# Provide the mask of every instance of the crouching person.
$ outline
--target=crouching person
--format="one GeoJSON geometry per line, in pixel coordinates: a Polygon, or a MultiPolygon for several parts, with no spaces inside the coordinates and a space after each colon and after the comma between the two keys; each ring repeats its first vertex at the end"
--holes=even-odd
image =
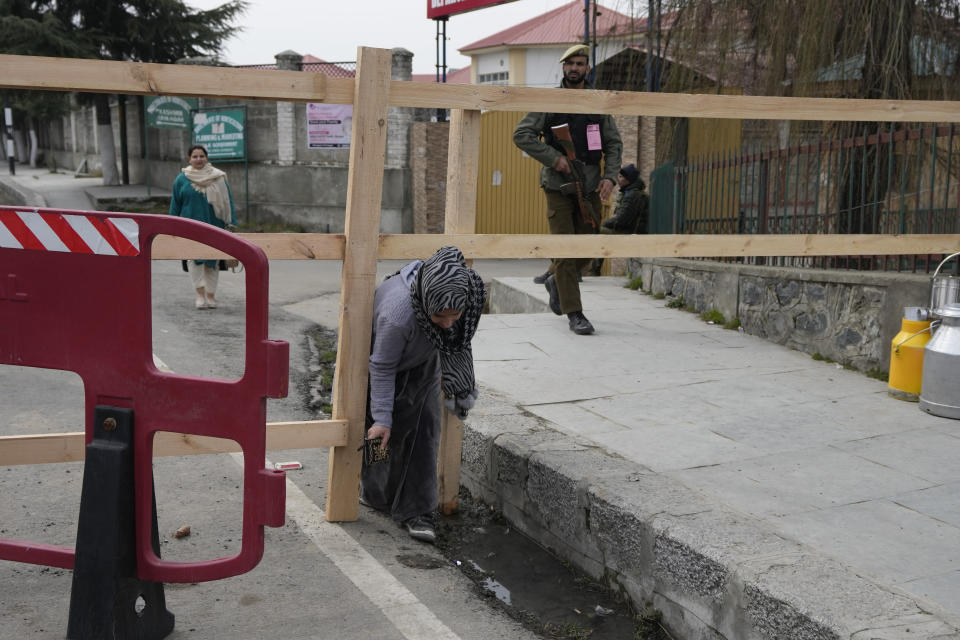
{"type": "Polygon", "coordinates": [[[380,284],[375,292],[372,343],[369,364],[369,386],[367,419],[367,442],[381,438],[380,450],[365,456],[361,475],[362,503],[389,515],[415,539],[435,542],[435,514],[438,503],[437,457],[441,431],[441,400],[460,417],[465,417],[477,398],[471,345],[485,302],[485,287],[479,275],[466,265],[463,255],[457,247],[443,247],[427,260],[411,262],[380,284]]]}

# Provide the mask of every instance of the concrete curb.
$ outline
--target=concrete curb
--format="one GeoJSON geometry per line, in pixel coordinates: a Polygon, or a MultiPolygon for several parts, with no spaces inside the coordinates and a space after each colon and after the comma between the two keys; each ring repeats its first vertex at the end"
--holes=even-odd
{"type": "MultiPolygon", "coordinates": [[[[624,593],[640,610],[648,602],[663,612],[665,624],[677,638],[745,640],[783,638],[810,640],[846,638],[857,639],[960,638],[960,631],[936,607],[866,578],[845,565],[781,535],[765,522],[737,511],[678,482],[590,443],[561,433],[545,420],[530,414],[504,394],[485,387],[483,401],[464,424],[462,485],[498,509],[521,531],[589,575],[624,593]]],[[[494,282],[490,299],[507,299],[495,290],[503,284],[494,282]]]]}
{"type": "Polygon", "coordinates": [[[0,176],[0,191],[3,195],[12,200],[14,205],[34,207],[47,207],[46,199],[40,194],[22,186],[14,179],[8,176],[0,176]]]}

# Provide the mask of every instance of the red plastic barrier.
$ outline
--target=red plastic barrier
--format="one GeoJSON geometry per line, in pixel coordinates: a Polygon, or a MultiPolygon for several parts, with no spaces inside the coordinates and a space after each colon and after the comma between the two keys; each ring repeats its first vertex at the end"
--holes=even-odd
{"type": "MultiPolygon", "coordinates": [[[[265,468],[266,397],[286,397],[288,385],[289,344],[267,339],[268,307],[268,261],[260,248],[229,233],[206,224],[170,216],[0,207],[0,364],[74,371],[83,379],[85,390],[85,430],[88,444],[92,438],[94,407],[99,404],[133,409],[135,417],[134,447],[138,578],[160,582],[194,582],[222,579],[254,568],[263,555],[264,527],[284,524],[285,473],[265,468]],[[160,372],[153,363],[151,319],[151,241],[159,234],[189,238],[220,250],[240,260],[245,267],[246,289],[245,371],[237,381],[198,378],[160,372]],[[153,553],[150,542],[152,515],[152,443],[156,430],[232,439],[244,452],[242,545],[238,555],[199,562],[166,562],[153,553]]],[[[73,569],[74,549],[0,538],[0,559],[73,569]]]]}

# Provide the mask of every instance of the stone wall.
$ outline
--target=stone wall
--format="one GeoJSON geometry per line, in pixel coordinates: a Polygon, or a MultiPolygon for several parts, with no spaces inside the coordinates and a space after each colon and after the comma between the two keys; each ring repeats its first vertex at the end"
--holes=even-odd
{"type": "Polygon", "coordinates": [[[630,277],[642,276],[644,291],[683,298],[685,305],[698,312],[716,309],[728,320],[738,317],[745,332],[811,354],[818,353],[835,361],[851,365],[861,370],[875,368],[885,370],[889,367],[890,341],[899,330],[904,306],[927,306],[930,281],[929,276],[894,273],[838,271],[755,266],[704,261],[665,259],[630,259],[627,267],[630,277]]]}
{"type": "MultiPolygon", "coordinates": [[[[200,98],[200,108],[245,105],[247,110],[247,162],[215,162],[216,166],[226,171],[240,222],[265,227],[279,226],[310,232],[342,232],[344,228],[350,149],[307,149],[306,104],[297,102],[249,101],[200,98]]],[[[127,108],[128,157],[131,184],[146,184],[168,190],[186,162],[186,151],[190,145],[189,131],[150,128],[145,134],[141,117],[142,100],[128,97],[127,108]]],[[[388,116],[387,145],[380,230],[385,233],[412,233],[414,226],[408,139],[413,110],[390,108],[388,116]]],[[[70,114],[46,124],[40,138],[46,164],[73,170],[85,162],[89,170],[99,169],[100,161],[93,108],[77,106],[70,114]]],[[[405,50],[394,50],[392,78],[409,80],[412,54],[405,50]]],[[[299,68],[301,55],[287,51],[277,55],[278,67],[290,69],[299,68]]],[[[115,99],[112,104],[112,119],[119,163],[120,121],[115,99]]]]}

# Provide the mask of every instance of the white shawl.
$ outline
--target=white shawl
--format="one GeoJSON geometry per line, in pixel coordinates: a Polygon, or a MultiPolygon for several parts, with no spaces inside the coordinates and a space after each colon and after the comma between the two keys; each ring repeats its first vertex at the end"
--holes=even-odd
{"type": "Polygon", "coordinates": [[[228,189],[225,178],[225,172],[214,167],[210,164],[206,164],[202,170],[196,170],[191,166],[183,167],[182,172],[191,183],[194,189],[203,194],[213,209],[215,216],[223,222],[225,226],[233,224],[231,213],[228,189]]]}

